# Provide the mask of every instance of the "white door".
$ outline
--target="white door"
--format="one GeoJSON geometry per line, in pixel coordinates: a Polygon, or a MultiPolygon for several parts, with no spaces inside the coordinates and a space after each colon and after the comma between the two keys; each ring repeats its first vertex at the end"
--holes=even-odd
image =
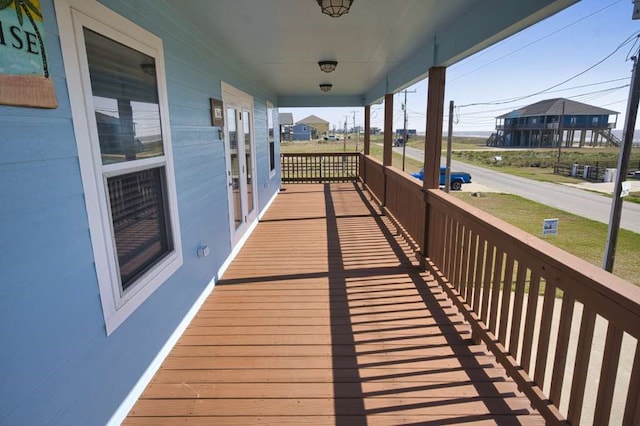
{"type": "Polygon", "coordinates": [[[222,88],[223,101],[225,110],[225,120],[224,133],[227,170],[227,181],[231,237],[232,246],[235,246],[249,228],[251,223],[257,218],[255,180],[255,170],[253,124],[253,98],[245,93],[223,83],[222,88]]]}

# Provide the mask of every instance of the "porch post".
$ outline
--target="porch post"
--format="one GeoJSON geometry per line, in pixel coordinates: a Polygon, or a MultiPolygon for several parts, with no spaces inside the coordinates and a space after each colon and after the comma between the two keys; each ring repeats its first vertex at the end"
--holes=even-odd
{"type": "Polygon", "coordinates": [[[386,206],[387,184],[387,175],[386,168],[392,166],[393,131],[393,93],[385,95],[384,139],[383,142],[383,155],[384,177],[384,184],[383,193],[382,206],[386,206]]]}
{"type": "Polygon", "coordinates": [[[393,136],[393,94],[386,94],[384,102],[385,102],[384,134],[383,153],[383,166],[392,166],[392,158],[393,136]]]}
{"type": "MultiPolygon", "coordinates": [[[[442,144],[444,100],[446,67],[433,67],[429,69],[428,82],[425,147],[424,150],[424,172],[423,189],[438,189],[439,185],[441,154],[442,144]]],[[[422,256],[425,258],[431,257],[428,248],[429,236],[431,232],[429,228],[430,224],[430,211],[428,203],[428,193],[426,193],[425,202],[425,222],[423,239],[420,243],[422,256]]]]}
{"type": "Polygon", "coordinates": [[[432,67],[429,71],[428,80],[426,137],[425,137],[424,160],[424,176],[423,189],[439,189],[439,182],[442,142],[442,132],[444,104],[445,82],[446,67],[432,67]]]}
{"type": "Polygon", "coordinates": [[[366,104],[364,111],[364,155],[370,155],[370,112],[371,106],[366,104]]]}
{"type": "Polygon", "coordinates": [[[364,185],[367,181],[367,162],[363,157],[370,155],[370,105],[365,105],[364,110],[364,149],[363,153],[360,157],[362,160],[360,164],[360,171],[361,179],[364,185]]]}

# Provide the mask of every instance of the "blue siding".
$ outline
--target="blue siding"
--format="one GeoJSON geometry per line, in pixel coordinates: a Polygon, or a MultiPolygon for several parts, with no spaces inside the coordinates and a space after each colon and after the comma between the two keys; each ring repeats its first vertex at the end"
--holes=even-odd
{"type": "Polygon", "coordinates": [[[302,124],[297,124],[292,127],[293,140],[302,141],[306,141],[311,140],[311,129],[308,125],[302,124]]]}
{"type": "Polygon", "coordinates": [[[256,83],[248,80],[241,70],[230,68],[217,48],[199,39],[175,11],[168,10],[162,2],[114,0],[102,2],[162,38],[165,50],[170,118],[184,260],[183,267],[165,283],[110,336],[106,336],[94,263],[66,84],[52,0],[42,0],[46,32],[46,44],[59,106],[52,110],[0,107],[0,246],[4,248],[0,261],[0,378],[0,424],[101,425],[108,420],[230,253],[229,227],[223,142],[216,128],[211,127],[209,97],[221,98],[220,81],[224,80],[255,97],[256,175],[260,206],[264,207],[279,187],[279,174],[269,178],[266,118],[266,101],[276,99],[256,83]],[[196,248],[208,244],[212,253],[205,259],[197,259],[196,248]]]}

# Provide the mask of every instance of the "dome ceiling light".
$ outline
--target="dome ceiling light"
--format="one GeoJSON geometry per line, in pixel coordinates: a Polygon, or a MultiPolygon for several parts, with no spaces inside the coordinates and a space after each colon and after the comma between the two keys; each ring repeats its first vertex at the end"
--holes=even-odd
{"type": "Polygon", "coordinates": [[[329,73],[334,71],[335,70],[338,63],[337,61],[332,61],[328,60],[326,61],[322,61],[318,62],[320,69],[326,73],[329,73]]]}
{"type": "Polygon", "coordinates": [[[318,3],[322,10],[322,13],[336,18],[348,13],[353,2],[353,0],[317,0],[318,3]]]}

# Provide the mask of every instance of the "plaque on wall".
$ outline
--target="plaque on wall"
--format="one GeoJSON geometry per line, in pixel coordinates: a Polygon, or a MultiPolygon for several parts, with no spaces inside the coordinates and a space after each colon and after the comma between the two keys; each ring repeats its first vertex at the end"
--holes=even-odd
{"type": "Polygon", "coordinates": [[[0,0],[0,104],[18,106],[49,108],[55,108],[57,103],[53,81],[50,75],[46,54],[44,39],[43,17],[40,8],[40,0],[0,0]]]}
{"type": "Polygon", "coordinates": [[[222,101],[218,99],[210,98],[211,108],[212,126],[219,127],[223,127],[224,125],[223,109],[223,105],[222,101]]]}

